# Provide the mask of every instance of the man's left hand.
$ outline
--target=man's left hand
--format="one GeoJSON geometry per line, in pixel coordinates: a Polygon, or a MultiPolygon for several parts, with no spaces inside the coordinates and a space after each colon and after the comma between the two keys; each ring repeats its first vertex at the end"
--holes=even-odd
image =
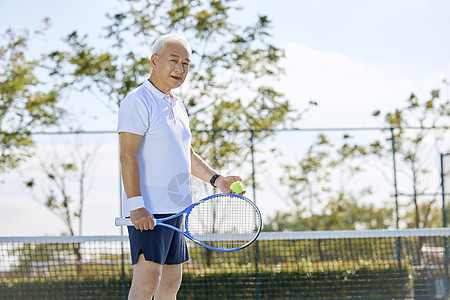
{"type": "MultiPolygon", "coordinates": [[[[232,192],[230,188],[231,184],[234,182],[238,181],[242,181],[241,177],[237,176],[221,176],[217,178],[216,183],[217,188],[218,188],[224,193],[230,193],[232,192]]],[[[245,189],[240,195],[242,195],[246,193],[245,189]]]]}

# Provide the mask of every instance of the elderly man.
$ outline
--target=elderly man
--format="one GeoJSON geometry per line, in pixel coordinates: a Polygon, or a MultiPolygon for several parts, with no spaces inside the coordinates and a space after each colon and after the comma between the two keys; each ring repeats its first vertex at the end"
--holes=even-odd
{"type": "MultiPolygon", "coordinates": [[[[180,186],[178,191],[182,196],[174,200],[168,192],[169,183],[180,174],[191,174],[211,184],[224,192],[230,192],[230,186],[233,182],[242,180],[237,176],[221,176],[201,159],[191,148],[191,135],[188,116],[182,101],[173,94],[172,90],[179,87],[185,80],[189,70],[191,49],[187,41],[179,35],[169,34],[160,37],[155,41],[151,58],[152,71],[149,79],[136,89],[127,95],[120,105],[118,128],[120,139],[122,177],[124,188],[124,216],[129,216],[134,226],[128,227],[133,268],[133,279],[128,299],[150,299],[154,295],[156,299],[175,299],[182,280],[182,263],[189,259],[185,240],[183,236],[177,232],[161,226],[155,227],[152,218],[163,218],[179,212],[193,202],[189,186],[180,186]]],[[[182,217],[173,220],[172,225],[181,227],[182,217]]]]}

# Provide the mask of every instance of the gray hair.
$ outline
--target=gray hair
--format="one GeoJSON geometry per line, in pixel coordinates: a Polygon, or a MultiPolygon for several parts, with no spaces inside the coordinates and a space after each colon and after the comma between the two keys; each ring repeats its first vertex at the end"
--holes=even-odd
{"type": "Polygon", "coordinates": [[[159,54],[163,51],[165,47],[168,42],[178,42],[180,43],[188,50],[189,54],[193,54],[190,46],[188,42],[183,36],[176,34],[167,34],[159,37],[154,43],[152,47],[152,50],[153,54],[159,54]]]}

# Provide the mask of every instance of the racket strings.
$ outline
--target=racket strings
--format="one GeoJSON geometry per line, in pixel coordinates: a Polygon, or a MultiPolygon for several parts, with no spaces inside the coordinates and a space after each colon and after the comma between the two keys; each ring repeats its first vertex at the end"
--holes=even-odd
{"type": "Polygon", "coordinates": [[[189,215],[187,226],[190,234],[195,239],[209,246],[220,249],[234,249],[245,245],[252,241],[259,232],[260,225],[260,216],[257,210],[252,203],[242,198],[229,195],[221,195],[203,202],[193,208],[189,215]]]}

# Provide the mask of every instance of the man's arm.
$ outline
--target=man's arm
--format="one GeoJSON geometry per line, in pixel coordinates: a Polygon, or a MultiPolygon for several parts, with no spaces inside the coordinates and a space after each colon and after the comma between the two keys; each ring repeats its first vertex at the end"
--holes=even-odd
{"type": "MultiPolygon", "coordinates": [[[[213,169],[191,148],[191,173],[196,177],[204,181],[209,183],[211,178],[218,173],[213,169]]],[[[233,182],[238,181],[242,181],[241,177],[237,176],[219,176],[215,182],[216,187],[220,189],[224,193],[230,193],[231,191],[230,186],[233,182]]],[[[246,193],[244,191],[242,194],[246,193]]]]}
{"type": "MultiPolygon", "coordinates": [[[[132,198],[141,196],[139,167],[138,163],[137,156],[143,137],[139,135],[125,132],[120,132],[120,149],[121,151],[120,158],[122,170],[122,178],[126,195],[128,199],[123,199],[123,201],[127,201],[132,198]]],[[[144,207],[138,207],[130,212],[130,218],[132,222],[138,230],[144,230],[153,229],[154,225],[151,213],[144,207]]]]}

